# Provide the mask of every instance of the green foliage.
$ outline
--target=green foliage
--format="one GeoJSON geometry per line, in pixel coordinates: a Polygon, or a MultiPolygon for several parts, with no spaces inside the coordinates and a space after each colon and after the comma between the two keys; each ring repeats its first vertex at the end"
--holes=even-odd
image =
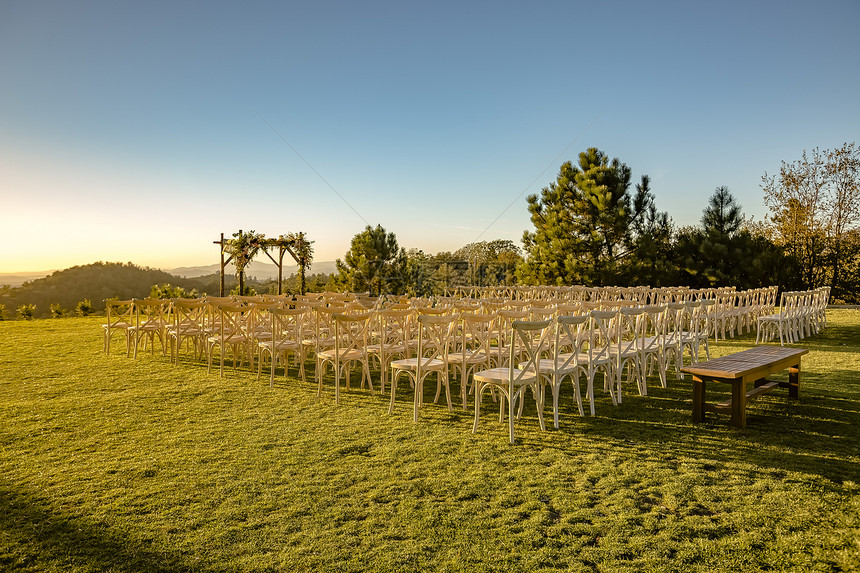
{"type": "Polygon", "coordinates": [[[240,293],[240,287],[238,284],[230,291],[230,295],[254,296],[258,294],[256,290],[253,286],[249,285],[245,285],[240,293]]]}
{"type": "Polygon", "coordinates": [[[637,222],[642,225],[653,205],[653,197],[648,190],[648,180],[644,177],[634,201],[629,191],[631,176],[630,168],[616,158],[610,162],[608,156],[596,148],[590,148],[579,155],[579,164],[575,167],[570,161],[563,164],[555,181],[543,189],[540,196],[532,195],[528,197],[528,207],[535,230],[524,232],[523,242],[527,257],[517,270],[517,275],[521,282],[529,284],[623,284],[627,270],[625,260],[635,250],[637,222]]]}
{"type": "MultiPolygon", "coordinates": [[[[51,304],[58,304],[67,309],[73,309],[78,302],[84,299],[93,300],[97,310],[103,311],[103,301],[114,296],[119,299],[144,298],[150,294],[152,285],[167,283],[180,286],[188,291],[196,288],[200,292],[218,293],[218,274],[188,280],[163,271],[135,265],[131,263],[97,262],[87,265],[77,266],[55,272],[46,277],[30,281],[19,287],[0,290],[0,303],[11,309],[24,304],[32,304],[37,306],[36,317],[49,317],[51,304]]],[[[232,277],[227,277],[230,285],[236,280],[232,277]]]]}
{"type": "Polygon", "coordinates": [[[796,269],[789,258],[763,235],[757,233],[752,229],[744,229],[730,236],[713,232],[707,232],[700,228],[686,227],[678,232],[676,239],[676,260],[679,266],[679,283],[696,288],[723,286],[734,286],[743,289],[777,285],[784,289],[792,289],[798,287],[796,269]]]}
{"type": "Polygon", "coordinates": [[[246,232],[240,231],[233,234],[233,238],[227,241],[225,247],[225,252],[232,256],[232,262],[235,267],[237,275],[243,273],[245,268],[256,256],[263,246],[262,243],[266,237],[263,234],[257,233],[253,230],[246,232]]]}
{"type": "Polygon", "coordinates": [[[470,282],[477,286],[491,286],[516,283],[516,267],[523,262],[522,250],[511,240],[497,240],[472,243],[462,247],[453,253],[452,260],[469,262],[470,282]]]}
{"type": "Polygon", "coordinates": [[[650,190],[650,177],[643,176],[640,183],[636,185],[636,193],[633,199],[633,236],[631,252],[626,258],[623,265],[625,269],[622,285],[648,285],[657,287],[678,285],[678,274],[675,259],[675,230],[667,213],[657,211],[653,195],[650,190]]]}
{"type": "Polygon", "coordinates": [[[706,233],[724,236],[731,236],[741,229],[744,219],[741,208],[727,187],[722,186],[717,188],[709,200],[707,206],[704,210],[701,222],[703,228],[706,233]]]}
{"type": "Polygon", "coordinates": [[[298,232],[280,236],[280,240],[289,240],[292,244],[292,252],[298,260],[299,268],[299,289],[298,294],[305,294],[308,289],[306,274],[312,265],[314,252],[312,247],[313,241],[308,241],[305,232],[298,232]]]}
{"type": "Polygon", "coordinates": [[[4,304],[0,304],[0,321],[5,320],[6,310],[6,305],[4,304]]]}
{"type": "Polygon", "coordinates": [[[395,234],[387,232],[380,224],[374,228],[368,225],[365,230],[353,237],[350,248],[341,262],[339,258],[336,262],[338,272],[337,283],[343,289],[355,292],[367,292],[376,296],[387,294],[401,294],[405,289],[406,266],[407,260],[405,251],[399,248],[395,234]]]}
{"type": "Polygon", "coordinates": [[[25,320],[32,320],[34,317],[36,309],[36,306],[32,304],[25,304],[17,307],[17,314],[20,319],[25,320]]]}
{"type": "MultiPolygon", "coordinates": [[[[304,278],[304,292],[322,292],[326,290],[326,285],[330,282],[331,275],[324,273],[311,273],[304,278]]],[[[300,273],[294,273],[283,280],[282,289],[282,293],[287,294],[302,294],[302,278],[300,273]]],[[[260,292],[265,291],[271,294],[277,294],[277,280],[272,280],[260,285],[257,290],[260,292]]]]}
{"type": "Polygon", "coordinates": [[[76,304],[75,308],[77,316],[82,317],[88,316],[94,312],[94,309],[90,300],[88,299],[83,299],[76,304]]]}
{"type": "Polygon", "coordinates": [[[773,285],[784,288],[796,288],[795,267],[763,233],[760,227],[746,226],[741,206],[737,202],[727,187],[717,187],[703,211],[702,227],[689,227],[679,230],[676,239],[676,261],[679,266],[679,283],[698,288],[721,286],[735,286],[742,289],[773,285]]]}
{"type": "Polygon", "coordinates": [[[60,318],[66,315],[67,311],[58,303],[52,303],[50,306],[51,318],[60,318]]]}
{"type": "Polygon", "coordinates": [[[195,288],[187,292],[182,286],[173,286],[169,283],[164,283],[160,285],[156,284],[151,287],[149,297],[157,299],[188,298],[199,298],[199,293],[195,288]]]}

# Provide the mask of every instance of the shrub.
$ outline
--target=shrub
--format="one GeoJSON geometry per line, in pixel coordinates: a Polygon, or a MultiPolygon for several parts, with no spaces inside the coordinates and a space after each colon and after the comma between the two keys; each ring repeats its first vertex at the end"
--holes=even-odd
{"type": "Polygon", "coordinates": [[[4,320],[5,318],[6,308],[5,304],[0,304],[0,321],[4,320]]]}
{"type": "Polygon", "coordinates": [[[75,308],[77,315],[81,317],[86,317],[94,312],[91,301],[88,299],[83,299],[82,301],[78,302],[75,308]]]}
{"type": "Polygon", "coordinates": [[[24,320],[31,320],[33,319],[36,308],[35,304],[25,304],[18,307],[17,313],[20,318],[24,320]]]}
{"type": "MultiPolygon", "coordinates": [[[[253,287],[245,285],[243,295],[246,296],[256,296],[258,293],[253,287]]],[[[239,285],[236,285],[230,292],[231,295],[239,295],[239,285]]]]}
{"type": "Polygon", "coordinates": [[[191,289],[190,291],[186,291],[183,287],[179,286],[175,287],[168,283],[152,285],[150,292],[150,298],[162,299],[181,298],[198,298],[199,296],[197,289],[191,289]]]}
{"type": "Polygon", "coordinates": [[[66,315],[66,310],[58,303],[51,303],[50,308],[51,318],[60,318],[66,315]]]}

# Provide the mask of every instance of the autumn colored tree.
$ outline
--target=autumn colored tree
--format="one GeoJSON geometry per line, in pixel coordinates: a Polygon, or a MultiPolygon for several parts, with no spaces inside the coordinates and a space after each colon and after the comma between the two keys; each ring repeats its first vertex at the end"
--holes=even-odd
{"type": "Polygon", "coordinates": [[[764,200],[770,211],[769,226],[776,243],[799,264],[803,286],[809,288],[830,284],[840,297],[856,299],[858,290],[853,271],[860,256],[856,239],[860,216],[860,151],[852,141],[837,149],[821,151],[817,148],[808,153],[804,151],[801,159],[792,163],[783,162],[777,175],[761,177],[764,200]]]}

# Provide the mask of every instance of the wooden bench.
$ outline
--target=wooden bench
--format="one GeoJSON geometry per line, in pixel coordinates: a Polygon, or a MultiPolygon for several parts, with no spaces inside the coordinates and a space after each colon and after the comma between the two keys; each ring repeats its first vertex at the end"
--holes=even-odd
{"type": "Polygon", "coordinates": [[[795,399],[799,398],[799,380],[801,356],[808,353],[808,349],[800,349],[767,345],[680,368],[693,376],[693,405],[692,418],[694,423],[705,421],[705,411],[720,413],[731,412],[731,425],[741,428],[746,426],[746,402],[777,387],[788,387],[790,398],[795,399]],[[718,404],[705,404],[705,383],[708,381],[727,383],[732,385],[732,399],[718,404]],[[789,369],[789,382],[768,381],[766,376],[789,369]],[[753,388],[747,391],[747,383],[753,383],[753,388]]]}

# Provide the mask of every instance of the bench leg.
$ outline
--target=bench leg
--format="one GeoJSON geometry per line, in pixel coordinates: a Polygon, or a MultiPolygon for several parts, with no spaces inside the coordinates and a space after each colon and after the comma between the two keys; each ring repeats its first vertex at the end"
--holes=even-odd
{"type": "Polygon", "coordinates": [[[732,383],[731,425],[740,428],[744,428],[746,423],[746,392],[745,388],[746,384],[739,380],[732,383]]]}
{"type": "Polygon", "coordinates": [[[692,387],[693,385],[693,394],[692,419],[693,423],[700,423],[704,421],[705,417],[705,384],[703,380],[697,376],[693,376],[692,387]]]}
{"type": "Polygon", "coordinates": [[[798,364],[789,368],[789,397],[793,399],[799,399],[799,386],[800,366],[799,362],[798,364]]]}

